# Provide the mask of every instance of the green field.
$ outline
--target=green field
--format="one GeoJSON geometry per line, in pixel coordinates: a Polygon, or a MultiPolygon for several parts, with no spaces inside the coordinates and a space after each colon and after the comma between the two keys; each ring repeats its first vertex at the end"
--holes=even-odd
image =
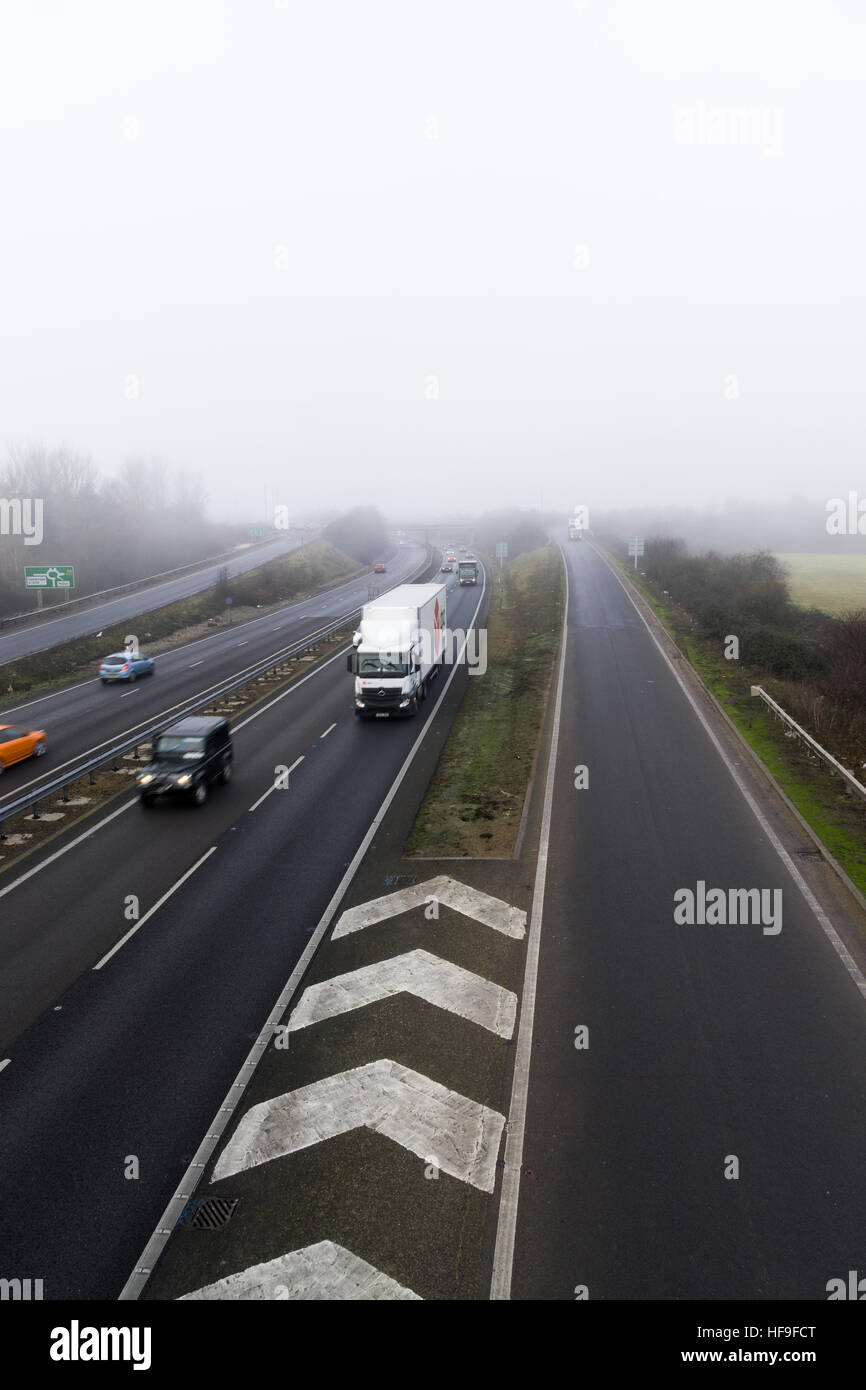
{"type": "Polygon", "coordinates": [[[821,609],[834,614],[850,609],[866,608],[866,555],[835,555],[823,553],[776,553],[777,557],[789,570],[791,598],[798,604],[821,609]]]}

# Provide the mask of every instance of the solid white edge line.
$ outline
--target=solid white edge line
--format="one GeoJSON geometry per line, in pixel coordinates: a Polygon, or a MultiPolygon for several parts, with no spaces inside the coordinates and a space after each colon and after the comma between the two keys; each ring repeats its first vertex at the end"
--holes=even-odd
{"type": "MultiPolygon", "coordinates": [[[[82,688],[99,680],[98,676],[69,687],[63,687],[46,695],[20,705],[13,706],[8,709],[0,711],[2,715],[16,713],[44,700],[56,698],[82,688]]],[[[226,633],[220,632],[205,635],[160,654],[160,658],[175,655],[187,650],[193,646],[221,638],[226,633]]],[[[289,605],[287,611],[288,619],[313,616],[315,615],[303,610],[307,600],[302,600],[296,605],[289,605]]],[[[352,585],[358,583],[360,588],[360,580],[364,576],[356,576],[354,580],[349,580],[329,591],[329,597],[340,595],[342,591],[351,589],[352,585]]],[[[249,627],[266,622],[272,615],[268,615],[258,619],[252,619],[244,625],[249,627]]],[[[52,647],[61,644],[52,644],[45,648],[40,648],[35,652],[24,655],[39,655],[46,651],[50,651],[52,647]]],[[[49,626],[56,622],[63,621],[63,619],[58,619],[42,625],[44,627],[49,626]]],[[[10,658],[8,663],[4,663],[0,653],[0,665],[10,663],[15,658],[10,658]]],[[[281,630],[285,623],[271,629],[273,631],[281,630]]],[[[81,636],[92,636],[96,634],[81,634],[81,636]]],[[[401,582],[413,582],[409,579],[401,582]]],[[[10,637],[18,634],[9,633],[10,637]]],[[[358,606],[363,606],[363,600],[358,606]]],[[[75,637],[68,640],[77,640],[75,637]]],[[[199,662],[192,665],[203,664],[199,662]]]]}
{"type": "Polygon", "coordinates": [[[537,980],[547,867],[552,804],[561,717],[568,632],[567,628],[570,593],[568,564],[561,546],[560,551],[565,573],[565,597],[555,711],[546,774],[546,784],[529,930],[511,1099],[506,1134],[503,1180],[501,1190],[490,1292],[490,1300],[506,1300],[510,1297],[529,1082],[537,980]]]}
{"type": "MultiPolygon", "coordinates": [[[[487,577],[485,570],[482,589],[457,659],[437,701],[425,722],[343,876],[250,1052],[177,1188],[125,1285],[118,1296],[118,1301],[135,1301],[146,1284],[157,1260],[198,1183],[205,1167],[244,1094],[255,1069],[273,1038],[275,1028],[285,1012],[362,860],[434,720],[460,665],[486,591],[487,577]]],[[[344,654],[348,647],[331,659],[344,654]]]]}
{"type": "MultiPolygon", "coordinates": [[[[209,642],[218,637],[222,637],[221,632],[215,632],[207,637],[197,637],[194,642],[186,642],[181,646],[176,646],[169,651],[163,653],[163,656],[173,656],[180,652],[186,651],[189,646],[195,646],[201,642],[209,642]]],[[[50,695],[40,695],[38,699],[53,699],[60,695],[67,695],[73,689],[81,689],[87,685],[94,684],[100,678],[96,676],[92,681],[82,681],[80,685],[72,685],[59,691],[55,691],[50,695]]],[[[55,777],[64,770],[64,767],[71,767],[78,759],[74,758],[68,758],[66,763],[61,763],[56,767],[51,767],[50,773],[43,773],[42,777],[55,777]]],[[[10,796],[16,794],[20,796],[24,795],[28,788],[35,787],[40,778],[34,776],[30,782],[22,784],[21,787],[14,788],[14,792],[7,792],[10,796]]],[[[164,716],[166,717],[176,709],[180,709],[188,703],[188,699],[182,699],[182,701],[178,701],[177,705],[171,705],[160,714],[154,714],[153,719],[156,720],[164,716]]],[[[78,758],[82,756],[90,756],[98,752],[100,748],[104,748],[111,743],[111,738],[106,738],[101,744],[97,744],[91,748],[83,755],[79,753],[78,758]]],[[[212,690],[220,688],[222,681],[217,681],[216,685],[210,685],[198,693],[203,697],[209,695],[212,690]]],[[[134,724],[126,733],[133,734],[137,728],[142,728],[145,724],[149,723],[149,719],[145,719],[139,724],[134,724]]],[[[247,671],[252,671],[260,662],[253,662],[253,666],[248,666],[243,670],[238,671],[238,676],[242,676],[247,671]]],[[[254,617],[247,626],[251,627],[255,624],[267,621],[264,617],[254,617]]],[[[315,614],[307,613],[295,613],[295,606],[292,606],[291,612],[297,617],[313,617],[315,614]]],[[[3,713],[14,714],[19,709],[25,709],[29,707],[25,705],[18,705],[11,709],[3,713]]],[[[306,638],[315,638],[320,628],[313,628],[313,631],[307,632],[306,638]]],[[[192,666],[201,666],[205,657],[203,657],[202,662],[194,662],[185,670],[192,670],[192,666]]],[[[328,662],[322,662],[321,666],[317,666],[315,670],[320,671],[322,667],[327,666],[328,662]]],[[[353,580],[342,586],[346,588],[355,581],[353,580]]],[[[39,701],[30,701],[34,705],[38,705],[39,701]]],[[[348,648],[341,648],[342,652],[348,651],[348,648]]],[[[299,681],[296,681],[296,686],[303,683],[299,681]]],[[[303,635],[296,641],[302,641],[303,635]]],[[[50,648],[44,648],[44,651],[50,651],[50,648]]],[[[342,615],[348,617],[348,613],[342,615]]],[[[39,653],[33,653],[33,655],[39,655],[39,653]]]]}
{"type": "Polygon", "coordinates": [[[740,775],[732,763],[690,690],[661,644],[638,606],[627,585],[614,567],[601,552],[592,547],[620,583],[634,609],[684,694],[727,770],[749,806],[765,834],[802,895],[862,997],[866,1001],[866,978],[840,938],[835,928],[778,837],[740,775]]]}
{"type": "MultiPolygon", "coordinates": [[[[256,810],[271,793],[276,790],[277,783],[273,783],[268,789],[252,806],[248,808],[248,812],[252,812],[256,810]]],[[[287,771],[286,776],[290,775],[303,760],[305,755],[301,755],[291,766],[287,771]]]]}
{"type": "Polygon", "coordinates": [[[99,822],[85,831],[67,844],[22,874],[11,883],[0,889],[0,898],[11,892],[54,862],[92,836],[137,803],[138,798],[135,797],[99,822]]]}
{"type": "Polygon", "coordinates": [[[169,888],[163,895],[145,914],[102,958],[92,969],[97,970],[101,969],[128,940],[134,935],[208,858],[217,850],[215,844],[169,888]]]}
{"type": "MultiPolygon", "coordinates": [[[[22,874],[11,883],[0,889],[0,899],[12,891],[105,827],[118,816],[138,804],[137,795],[123,806],[83,832],[73,840],[22,874]]],[[[350,649],[347,645],[325,662],[283,691],[272,700],[233,726],[233,733],[237,732],[281,701],[291,695],[309,680],[313,679],[331,664],[342,657],[350,649]]]]}
{"type": "Polygon", "coordinates": [[[58,696],[71,693],[99,680],[99,676],[90,678],[75,685],[62,688],[23,704],[6,709],[0,711],[0,717],[4,717],[9,714],[13,714],[49,699],[57,698],[58,696]]]}

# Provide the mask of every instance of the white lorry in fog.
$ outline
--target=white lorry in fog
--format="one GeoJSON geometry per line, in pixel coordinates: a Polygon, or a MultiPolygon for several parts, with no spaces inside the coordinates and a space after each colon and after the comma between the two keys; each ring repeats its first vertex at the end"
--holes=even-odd
{"type": "Polygon", "coordinates": [[[415,715],[426,694],[428,683],[436,676],[443,661],[446,647],[446,588],[442,583],[401,585],[367,604],[362,609],[360,626],[353,639],[354,650],[348,655],[347,666],[355,677],[355,714],[361,718],[415,715]]]}

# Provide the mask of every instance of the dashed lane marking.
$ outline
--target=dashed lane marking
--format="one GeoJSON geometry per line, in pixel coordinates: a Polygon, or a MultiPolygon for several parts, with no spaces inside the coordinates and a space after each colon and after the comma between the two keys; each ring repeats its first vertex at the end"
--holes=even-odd
{"type": "Polygon", "coordinates": [[[159,909],[197,870],[216,850],[215,844],[188,870],[173,885],[117,943],[101,959],[92,969],[100,970],[113,956],[159,909]]]}
{"type": "MultiPolygon", "coordinates": [[[[272,792],[276,790],[277,786],[275,781],[271,786],[252,806],[248,808],[249,813],[255,811],[272,792]]],[[[304,755],[301,755],[291,766],[285,775],[289,776],[304,759],[304,755]]]]}

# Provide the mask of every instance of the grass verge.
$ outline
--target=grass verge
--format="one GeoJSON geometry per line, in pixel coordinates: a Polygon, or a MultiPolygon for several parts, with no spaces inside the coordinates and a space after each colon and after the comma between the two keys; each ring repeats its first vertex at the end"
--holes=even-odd
{"type": "Polygon", "coordinates": [[[227,624],[225,599],[235,591],[255,594],[260,588],[263,598],[276,593],[275,602],[232,606],[231,625],[235,627],[367,571],[327,541],[317,541],[228,581],[227,585],[215,585],[192,596],[102,630],[102,636],[85,636],[0,666],[0,690],[8,696],[30,694],[93,677],[99,661],[109,653],[123,649],[126,635],[134,631],[144,652],[154,656],[210,634],[227,624]]]}
{"type": "Polygon", "coordinates": [[[428,857],[500,857],[513,855],[534,760],[561,627],[563,595],[562,563],[558,550],[550,546],[519,556],[500,570],[488,560],[487,569],[493,580],[487,622],[487,671],[471,680],[407,844],[405,854],[428,857]]]}
{"type": "Polygon", "coordinates": [[[661,623],[797,810],[860,891],[866,894],[866,836],[864,832],[865,806],[817,756],[808,752],[799,739],[786,735],[785,727],[759,699],[750,695],[751,685],[761,685],[773,696],[773,680],[761,672],[724,659],[716,648],[696,635],[692,617],[667,597],[660,594],[657,587],[608,550],[607,554],[649,603],[661,623]]]}

